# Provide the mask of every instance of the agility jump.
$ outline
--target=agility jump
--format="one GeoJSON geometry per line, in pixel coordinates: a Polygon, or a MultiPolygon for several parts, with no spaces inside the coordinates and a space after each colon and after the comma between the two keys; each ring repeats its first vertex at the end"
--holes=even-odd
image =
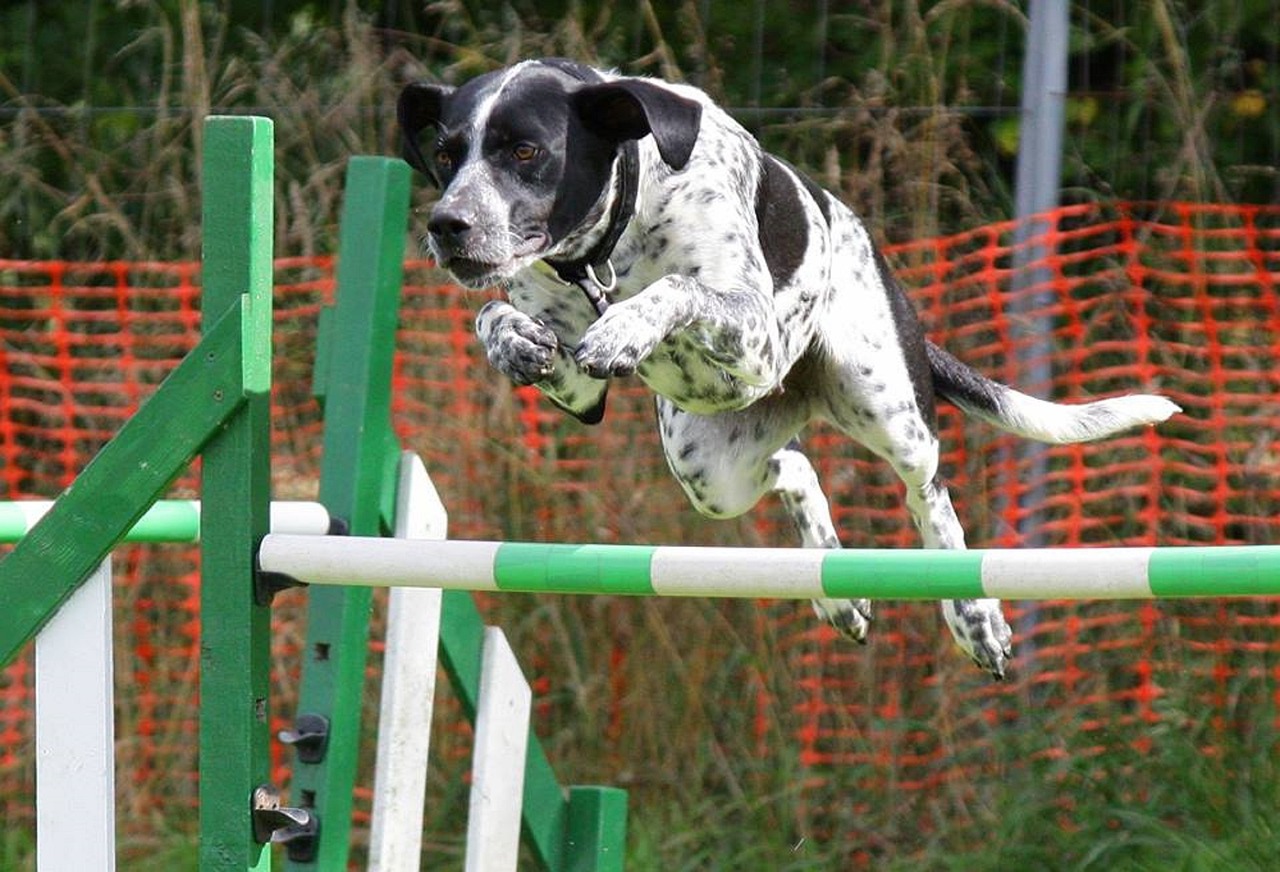
{"type": "Polygon", "coordinates": [[[569,544],[480,541],[421,542],[376,538],[314,537],[274,533],[263,540],[258,567],[282,583],[421,587],[490,592],[783,599],[830,597],[917,600],[963,597],[1078,600],[1264,596],[1280,594],[1280,546],[1241,546],[1152,548],[919,550],[752,548],[569,544]]]}
{"type": "MultiPolygon", "coordinates": [[[[90,678],[92,694],[46,692],[44,703],[60,703],[58,722],[86,727],[56,747],[78,747],[91,732],[99,780],[69,764],[66,778],[44,780],[36,818],[39,869],[115,868],[112,767],[109,586],[99,568],[121,541],[157,538],[201,542],[199,840],[193,847],[203,872],[265,872],[274,866],[270,843],[285,843],[284,868],[294,872],[348,868],[372,592],[366,587],[317,588],[308,595],[307,635],[296,724],[275,737],[297,749],[287,799],[270,782],[271,599],[257,582],[256,547],[271,528],[270,470],[273,192],[273,129],[267,118],[225,117],[205,121],[201,340],[55,502],[0,509],[0,523],[21,539],[0,563],[0,663],[7,663],[71,612],[97,619],[93,634],[73,628],[73,641],[97,640],[101,669],[66,668],[67,656],[45,659],[63,672],[44,685],[69,686],[69,673],[90,678]],[[201,512],[189,503],[153,505],[198,455],[202,458],[201,512]],[[91,821],[65,813],[88,792],[102,794],[91,821]]],[[[313,390],[326,411],[318,506],[302,510],[325,530],[332,523],[353,534],[444,535],[444,507],[420,508],[435,490],[418,486],[389,422],[391,367],[403,272],[409,167],[397,159],[356,157],[349,162],[339,255],[337,304],[322,312],[313,390]]],[[[501,802],[472,802],[467,869],[516,869],[520,839],[544,869],[607,872],[622,869],[627,793],[611,787],[561,786],[529,725],[508,721],[489,731],[505,743],[487,791],[501,802]]],[[[421,786],[425,761],[430,695],[402,678],[435,676],[435,637],[421,630],[430,619],[439,625],[439,658],[466,713],[477,718],[530,689],[466,595],[437,592],[431,619],[422,599],[392,593],[390,621],[414,626],[408,645],[388,640],[388,648],[414,656],[391,657],[384,670],[383,699],[394,699],[394,719],[383,714],[378,746],[421,786]]],[[[419,868],[423,790],[410,777],[388,784],[376,774],[370,866],[386,872],[419,868]],[[392,797],[396,831],[378,823],[392,797]]]]}
{"type": "MultiPolygon", "coordinates": [[[[206,191],[218,198],[206,207],[205,336],[201,344],[0,565],[0,587],[8,606],[0,615],[0,662],[8,659],[38,632],[197,454],[204,455],[204,510],[197,522],[190,506],[178,507],[184,537],[198,529],[203,543],[201,721],[201,870],[270,869],[269,841],[289,839],[291,870],[346,868],[371,586],[443,588],[439,643],[442,659],[468,712],[479,710],[482,683],[518,698],[529,692],[508,668],[501,682],[483,669],[504,659],[500,635],[484,628],[469,598],[452,590],[809,599],[820,596],[914,599],[989,597],[1053,599],[1254,596],[1280,593],[1280,547],[995,551],[862,551],[400,541],[376,537],[404,525],[399,448],[386,417],[408,194],[408,168],[398,160],[358,159],[351,169],[365,195],[347,198],[337,306],[321,323],[328,350],[318,358],[316,384],[327,414],[320,503],[354,535],[310,537],[270,532],[269,480],[271,133],[263,119],[213,119],[206,140],[206,191]],[[313,584],[300,713],[318,714],[329,722],[321,759],[300,756],[294,768],[294,807],[281,808],[268,787],[269,592],[294,583],[313,584]],[[299,834],[303,820],[322,825],[299,834]]],[[[625,835],[625,792],[608,788],[559,786],[535,737],[529,736],[517,822],[542,865],[551,870],[621,870],[625,835]]]]}

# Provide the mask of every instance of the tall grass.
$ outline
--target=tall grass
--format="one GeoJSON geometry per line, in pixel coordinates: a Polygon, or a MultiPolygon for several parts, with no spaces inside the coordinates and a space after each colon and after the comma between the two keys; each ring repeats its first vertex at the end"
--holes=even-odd
{"type": "MultiPolygon", "coordinates": [[[[0,134],[0,251],[13,257],[114,258],[192,258],[198,245],[200,122],[210,111],[259,112],[275,119],[278,139],[278,249],[283,255],[330,251],[343,163],[351,153],[397,153],[392,106],[401,83],[418,77],[457,81],[524,57],[561,54],[631,72],[694,80],[728,105],[771,146],[860,209],[875,232],[892,239],[926,236],[1008,215],[1025,18],[1010,3],[869,4],[849,10],[813,3],[763,17],[691,1],[671,6],[601,2],[489,4],[468,0],[438,0],[413,16],[416,32],[380,28],[354,1],[322,19],[305,7],[266,37],[227,21],[210,3],[143,3],[146,23],[127,44],[114,46],[105,75],[116,101],[132,108],[100,109],[83,102],[61,106],[26,92],[0,67],[0,99],[15,118],[0,134]]],[[[1165,0],[1155,0],[1145,14],[1089,3],[1073,18],[1074,76],[1082,90],[1071,99],[1067,162],[1075,196],[1273,197],[1280,188],[1280,119],[1271,104],[1280,81],[1274,38],[1265,37],[1276,4],[1214,2],[1195,12],[1165,0]]]]}

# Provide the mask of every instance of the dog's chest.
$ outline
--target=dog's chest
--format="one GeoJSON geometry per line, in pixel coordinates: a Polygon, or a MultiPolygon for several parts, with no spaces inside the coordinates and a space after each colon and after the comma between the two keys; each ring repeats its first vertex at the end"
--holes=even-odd
{"type": "Polygon", "coordinates": [[[638,367],[637,373],[650,389],[673,402],[676,406],[688,412],[710,414],[748,405],[757,396],[753,393],[745,393],[740,383],[726,374],[723,368],[711,365],[707,360],[702,341],[686,336],[676,336],[665,342],[638,367]]]}

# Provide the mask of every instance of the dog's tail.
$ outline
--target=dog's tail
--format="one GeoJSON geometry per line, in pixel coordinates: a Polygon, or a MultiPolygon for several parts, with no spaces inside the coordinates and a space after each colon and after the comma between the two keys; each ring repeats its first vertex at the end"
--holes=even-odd
{"type": "Polygon", "coordinates": [[[1133,427],[1158,423],[1181,411],[1180,407],[1162,396],[1138,394],[1073,405],[1059,404],[1034,398],[985,377],[931,342],[926,342],[926,350],[936,392],[966,412],[999,428],[1037,441],[1060,444],[1082,442],[1104,438],[1133,427]]]}

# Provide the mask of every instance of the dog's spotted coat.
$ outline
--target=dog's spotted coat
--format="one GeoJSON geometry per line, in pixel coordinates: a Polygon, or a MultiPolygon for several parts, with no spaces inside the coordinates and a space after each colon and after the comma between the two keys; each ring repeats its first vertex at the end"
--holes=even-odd
{"type": "MultiPolygon", "coordinates": [[[[696,88],[590,70],[562,60],[531,61],[475,79],[460,88],[418,83],[403,90],[399,108],[409,160],[444,188],[428,223],[429,246],[438,261],[468,286],[503,285],[508,299],[486,303],[477,317],[477,332],[491,363],[518,384],[534,384],[561,408],[590,424],[602,419],[610,376],[634,373],[655,392],[662,445],[671,470],[699,512],[718,519],[741,515],[771,490],[778,492],[806,547],[840,547],[825,497],[796,437],[811,420],[827,420],[889,463],[905,485],[907,505],[926,548],[964,548],[964,535],[939,472],[935,394],[1009,431],[1047,441],[1081,441],[1167,418],[1177,407],[1163,398],[1139,395],[1068,407],[1039,401],[987,380],[925,339],[915,313],[855,213],[783,162],[767,154],[740,125],[696,88]],[[639,140],[637,203],[609,261],[618,279],[604,314],[542,263],[582,258],[605,235],[622,182],[621,143],[639,140]]],[[[943,602],[944,618],[959,645],[979,666],[1002,678],[1010,652],[1011,633],[996,599],[943,602]]],[[[818,600],[814,609],[845,636],[862,642],[872,615],[868,601],[818,600]]]]}

